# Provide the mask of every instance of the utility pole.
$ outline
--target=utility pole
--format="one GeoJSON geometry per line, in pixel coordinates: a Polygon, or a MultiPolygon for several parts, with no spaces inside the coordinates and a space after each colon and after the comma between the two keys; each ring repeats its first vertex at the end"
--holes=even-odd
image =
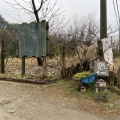
{"type": "Polygon", "coordinates": [[[120,17],[119,19],[119,56],[120,54],[120,17]]]}
{"type": "Polygon", "coordinates": [[[107,38],[107,7],[106,0],[100,0],[100,39],[107,38]]]}
{"type": "Polygon", "coordinates": [[[98,55],[100,58],[100,60],[103,59],[103,50],[102,41],[100,41],[104,38],[107,38],[107,7],[106,0],[100,0],[100,40],[98,42],[98,55]]]}

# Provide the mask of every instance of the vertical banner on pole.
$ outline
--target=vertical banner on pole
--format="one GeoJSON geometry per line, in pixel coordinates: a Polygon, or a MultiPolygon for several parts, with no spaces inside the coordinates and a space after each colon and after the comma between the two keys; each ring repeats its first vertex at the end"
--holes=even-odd
{"type": "Polygon", "coordinates": [[[111,39],[109,38],[106,38],[102,39],[103,48],[104,56],[105,61],[108,63],[108,66],[111,71],[113,71],[114,67],[113,60],[113,55],[111,41],[110,43],[111,39]]]}

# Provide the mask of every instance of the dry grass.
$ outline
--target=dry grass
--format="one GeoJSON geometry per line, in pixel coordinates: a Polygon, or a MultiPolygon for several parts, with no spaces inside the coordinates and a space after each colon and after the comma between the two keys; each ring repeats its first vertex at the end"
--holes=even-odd
{"type": "MultiPolygon", "coordinates": [[[[5,74],[1,74],[0,76],[2,77],[15,78],[26,79],[41,80],[41,79],[43,76],[43,68],[42,66],[38,66],[37,63],[37,62],[36,58],[28,58],[26,59],[26,63],[25,68],[26,72],[25,74],[27,75],[23,76],[21,75],[22,71],[22,67],[21,60],[20,58],[9,58],[9,59],[5,61],[7,61],[5,67],[5,74]]],[[[50,67],[47,67],[47,74],[48,76],[46,77],[53,78],[57,78],[55,77],[59,78],[60,76],[60,74],[59,70],[55,69],[56,63],[57,62],[53,61],[54,62],[54,66],[50,67]]],[[[49,60],[47,64],[51,65],[49,63],[49,62],[49,60]]]]}
{"type": "MultiPolygon", "coordinates": [[[[6,74],[4,75],[0,75],[2,76],[4,76],[8,77],[6,76],[13,78],[11,77],[18,78],[23,78],[21,77],[27,78],[31,78],[37,80],[42,77],[43,72],[43,68],[38,66],[37,63],[37,62],[36,58],[30,58],[26,59],[26,76],[21,76],[21,59],[15,58],[9,58],[6,65],[5,64],[5,68],[6,74]]],[[[48,59],[47,57],[47,71],[48,77],[58,78],[60,77],[61,61],[60,57],[57,57],[53,59],[48,59]]],[[[73,65],[71,64],[76,65],[76,63],[80,62],[78,58],[78,56],[73,56],[75,57],[66,58],[66,67],[73,65]]],[[[117,58],[114,60],[115,72],[120,64],[120,58],[117,58]]],[[[89,57],[91,57],[91,59],[94,59],[95,53],[95,51],[93,55],[90,51],[95,49],[93,46],[92,48],[88,48],[91,49],[88,53],[89,57]]]]}
{"type": "Polygon", "coordinates": [[[92,113],[93,113],[100,116],[110,120],[115,120],[116,116],[120,114],[120,96],[113,93],[109,90],[108,93],[108,102],[98,101],[97,102],[94,98],[95,92],[93,89],[89,89],[85,92],[79,92],[77,89],[78,83],[76,83],[76,81],[71,80],[65,81],[61,80],[56,83],[49,85],[49,87],[47,87],[48,94],[50,95],[47,95],[53,97],[50,99],[56,99],[56,101],[60,104],[64,104],[70,107],[76,107],[74,108],[78,109],[92,113]],[[52,96],[51,94],[52,92],[52,96]]]}
{"type": "Polygon", "coordinates": [[[120,57],[118,57],[114,59],[114,67],[115,73],[120,65],[120,57]]]}

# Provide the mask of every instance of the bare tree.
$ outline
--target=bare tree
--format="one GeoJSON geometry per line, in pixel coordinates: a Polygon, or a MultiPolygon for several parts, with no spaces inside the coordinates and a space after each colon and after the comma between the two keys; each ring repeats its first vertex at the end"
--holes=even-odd
{"type": "Polygon", "coordinates": [[[73,21],[70,26],[68,31],[70,34],[70,38],[73,42],[71,43],[70,48],[76,51],[78,55],[78,57],[80,61],[81,62],[86,59],[88,58],[87,55],[87,53],[89,49],[89,47],[96,43],[99,39],[99,28],[93,16],[94,15],[88,15],[86,18],[86,16],[79,19],[76,15],[76,17],[74,17],[73,21]],[[76,42],[76,47],[75,45],[76,42]]]}
{"type": "MultiPolygon", "coordinates": [[[[86,16],[79,19],[77,16],[75,16],[71,25],[68,32],[72,35],[71,36],[74,40],[74,42],[76,42],[78,47],[76,49],[73,45],[72,49],[73,47],[76,52],[77,50],[77,54],[79,50],[78,51],[79,46],[82,50],[81,52],[83,53],[83,57],[81,57],[86,59],[87,57],[87,51],[89,51],[90,46],[93,45],[97,46],[96,42],[97,44],[97,41],[101,40],[100,39],[100,31],[98,23],[95,20],[95,15],[93,14],[89,14],[86,18],[86,16]]],[[[110,36],[114,34],[119,30],[115,29],[113,29],[110,25],[108,28],[108,36],[110,36]]],[[[78,57],[79,59],[81,58],[79,57],[78,57]]],[[[78,56],[80,56],[79,54],[78,56]]]]}
{"type": "MultiPolygon", "coordinates": [[[[44,20],[49,21],[55,17],[60,15],[66,10],[61,9],[64,7],[61,2],[60,4],[58,1],[59,0],[53,0],[55,1],[49,0],[13,0],[11,1],[7,0],[3,0],[7,3],[17,11],[21,11],[22,13],[22,11],[28,15],[29,13],[29,15],[33,15],[34,13],[36,21],[38,22],[43,19],[46,19],[44,20]]],[[[33,18],[34,20],[34,17],[33,18]]]]}
{"type": "Polygon", "coordinates": [[[5,73],[5,68],[4,70],[5,64],[4,63],[6,57],[7,59],[7,56],[11,56],[12,55],[11,52],[13,48],[14,50],[13,45],[14,37],[12,33],[11,34],[8,30],[2,29],[0,29],[0,44],[1,52],[0,50],[1,58],[1,73],[5,73]],[[8,48],[8,44],[9,42],[9,46],[8,48]]]}
{"type": "MultiPolygon", "coordinates": [[[[13,0],[13,2],[10,1],[10,2],[7,0],[4,1],[9,4],[12,7],[18,10],[18,11],[22,11],[21,10],[28,14],[31,14],[29,15],[34,14],[35,16],[36,22],[38,22],[42,19],[47,19],[45,20],[49,21],[55,17],[56,17],[62,14],[65,11],[61,11],[61,10],[63,7],[61,3],[58,3],[58,0],[56,0],[53,2],[50,1],[52,0],[37,0],[39,1],[31,0],[13,0]]],[[[44,65],[43,64],[43,60],[41,58],[37,58],[38,64],[40,66],[44,65]]]]}

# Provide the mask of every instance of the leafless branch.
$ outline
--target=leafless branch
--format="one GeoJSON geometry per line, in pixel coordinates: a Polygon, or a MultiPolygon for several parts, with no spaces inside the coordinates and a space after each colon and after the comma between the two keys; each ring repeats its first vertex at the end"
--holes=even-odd
{"type": "Polygon", "coordinates": [[[80,61],[81,63],[82,61],[82,59],[80,57],[79,51],[74,47],[70,45],[65,45],[71,49],[76,51],[78,56],[78,58],[80,61]]]}
{"type": "Polygon", "coordinates": [[[114,42],[113,44],[109,45],[108,48],[107,48],[102,52],[104,53],[110,48],[112,48],[116,46],[114,42]]]}
{"type": "Polygon", "coordinates": [[[19,0],[14,0],[15,3],[7,2],[6,0],[4,1],[12,7],[18,10],[22,10],[32,13],[34,12],[26,8],[17,1],[19,0]],[[21,8],[18,8],[19,7],[21,8]]]}

